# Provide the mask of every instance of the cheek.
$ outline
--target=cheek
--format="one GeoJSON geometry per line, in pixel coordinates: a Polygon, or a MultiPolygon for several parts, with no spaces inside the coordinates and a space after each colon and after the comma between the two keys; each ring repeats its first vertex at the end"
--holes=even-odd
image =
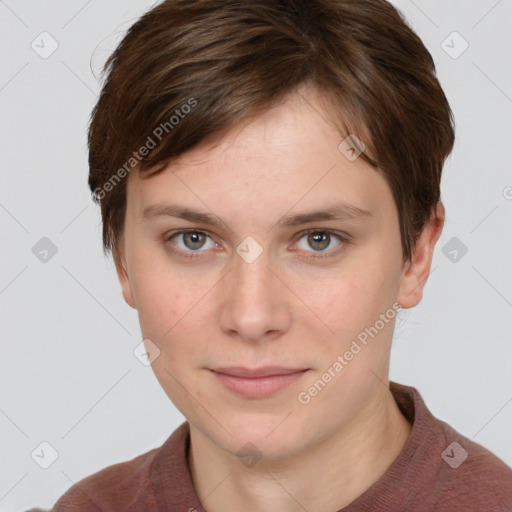
{"type": "Polygon", "coordinates": [[[182,332],[184,328],[183,323],[186,319],[187,306],[191,300],[181,287],[174,284],[168,284],[164,279],[155,279],[151,276],[146,275],[135,281],[134,293],[142,336],[151,340],[163,351],[167,351],[172,343],[172,339],[176,336],[177,332],[182,332]]]}
{"type": "Polygon", "coordinates": [[[192,359],[197,352],[201,353],[200,342],[205,336],[205,326],[212,326],[209,318],[212,314],[209,309],[208,284],[206,280],[185,278],[175,272],[160,273],[156,271],[138,275],[135,280],[135,292],[140,325],[143,337],[152,340],[159,348],[165,357],[159,360],[166,360],[168,367],[179,366],[180,361],[184,362],[192,359]]]}
{"type": "Polygon", "coordinates": [[[308,289],[304,289],[306,299],[304,301],[315,314],[309,321],[322,326],[321,331],[325,336],[317,336],[320,331],[316,330],[316,338],[323,339],[324,351],[328,358],[332,359],[350,349],[352,343],[355,339],[361,347],[361,352],[357,357],[359,364],[367,365],[375,358],[379,359],[386,353],[393,331],[395,311],[392,307],[396,297],[393,293],[394,287],[390,275],[383,271],[379,271],[380,267],[374,264],[372,272],[366,267],[360,269],[352,268],[342,272],[336,279],[325,280],[322,287],[319,280],[314,286],[308,285],[308,289]],[[388,316],[384,323],[379,319],[388,312],[388,316]]]}
{"type": "Polygon", "coordinates": [[[336,275],[322,276],[318,279],[298,280],[296,285],[300,293],[300,297],[309,308],[328,326],[338,335],[348,332],[355,326],[359,325],[371,316],[376,307],[379,297],[379,290],[375,288],[375,277],[365,269],[351,268],[339,269],[336,275]]]}
{"type": "Polygon", "coordinates": [[[196,294],[194,284],[180,273],[176,266],[166,259],[165,252],[158,244],[141,244],[133,248],[130,270],[131,276],[132,289],[142,326],[159,331],[166,326],[171,327],[185,314],[187,305],[194,301],[196,294]]]}

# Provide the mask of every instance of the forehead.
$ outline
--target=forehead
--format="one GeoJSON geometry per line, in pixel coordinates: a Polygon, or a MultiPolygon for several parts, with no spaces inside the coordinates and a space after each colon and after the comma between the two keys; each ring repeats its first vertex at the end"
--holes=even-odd
{"type": "Polygon", "coordinates": [[[179,200],[204,208],[210,202],[221,208],[229,204],[239,209],[251,207],[261,211],[289,210],[296,204],[302,208],[319,206],[319,201],[349,202],[365,209],[378,207],[378,203],[391,197],[385,179],[361,158],[350,161],[340,147],[343,137],[327,118],[320,97],[313,91],[291,95],[279,105],[257,116],[246,119],[223,133],[200,144],[171,163],[163,172],[143,178],[137,172],[129,177],[128,202],[141,216],[144,209],[153,204],[179,200]]]}

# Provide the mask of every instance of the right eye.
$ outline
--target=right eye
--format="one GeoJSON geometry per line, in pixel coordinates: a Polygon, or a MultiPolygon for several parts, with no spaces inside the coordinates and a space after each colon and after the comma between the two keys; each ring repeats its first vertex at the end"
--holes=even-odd
{"type": "Polygon", "coordinates": [[[172,241],[171,246],[178,247],[178,250],[172,248],[169,249],[171,253],[182,257],[189,258],[198,257],[194,253],[207,252],[202,250],[207,242],[209,238],[212,245],[206,249],[213,248],[218,246],[209,236],[206,232],[195,230],[182,230],[177,232],[173,232],[165,237],[165,243],[172,241]],[[173,241],[175,240],[181,241],[181,244],[173,241]]]}

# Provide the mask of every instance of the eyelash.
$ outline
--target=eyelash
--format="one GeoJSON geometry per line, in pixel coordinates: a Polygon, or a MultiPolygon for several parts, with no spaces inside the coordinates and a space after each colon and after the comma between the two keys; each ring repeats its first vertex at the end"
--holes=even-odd
{"type": "MultiPolygon", "coordinates": [[[[321,259],[335,257],[346,244],[350,243],[349,237],[327,229],[310,229],[297,234],[296,242],[300,241],[305,236],[312,233],[327,233],[331,236],[333,236],[341,242],[341,245],[334,249],[311,256],[306,256],[305,259],[321,259]]],[[[188,233],[197,233],[211,238],[207,232],[190,228],[189,230],[182,230],[174,232],[169,235],[165,236],[163,242],[165,244],[180,235],[188,233]]],[[[187,259],[191,259],[199,257],[204,257],[200,254],[207,251],[198,250],[196,251],[187,251],[185,255],[181,250],[171,249],[167,250],[172,254],[187,259]]]]}

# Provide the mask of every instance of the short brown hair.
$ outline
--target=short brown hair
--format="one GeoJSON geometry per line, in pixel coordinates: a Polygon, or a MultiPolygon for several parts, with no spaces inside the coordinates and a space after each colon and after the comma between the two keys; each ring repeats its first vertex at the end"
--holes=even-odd
{"type": "Polygon", "coordinates": [[[325,94],[332,108],[326,110],[341,131],[341,140],[354,133],[367,147],[361,157],[383,175],[390,187],[398,211],[404,261],[411,258],[417,240],[440,199],[440,183],[443,164],[453,147],[455,126],[451,109],[435,74],[435,65],[429,52],[398,10],[384,0],[165,0],[145,14],[131,27],[104,67],[106,78],[98,101],[92,113],[88,136],[90,173],[89,184],[94,200],[101,205],[104,252],[111,251],[117,261],[119,236],[123,230],[126,207],[126,175],[135,166],[143,175],[161,172],[172,160],[211,136],[218,134],[246,118],[273,106],[303,85],[311,85],[325,94]]]}

